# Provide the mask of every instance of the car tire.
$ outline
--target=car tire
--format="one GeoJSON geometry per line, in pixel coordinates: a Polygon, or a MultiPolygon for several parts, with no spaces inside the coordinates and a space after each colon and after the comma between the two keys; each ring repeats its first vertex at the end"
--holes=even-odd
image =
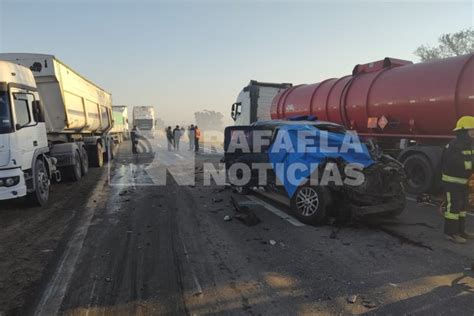
{"type": "Polygon", "coordinates": [[[330,193],[328,188],[321,186],[302,185],[298,188],[291,199],[291,209],[295,217],[305,224],[317,225],[321,225],[325,223],[330,199],[330,193]]]}
{"type": "Polygon", "coordinates": [[[35,191],[28,194],[27,197],[29,204],[33,206],[43,206],[47,204],[49,197],[50,181],[48,173],[45,164],[42,159],[37,159],[35,163],[35,167],[32,181],[34,181],[35,191]]]}
{"type": "Polygon", "coordinates": [[[410,156],[406,159],[403,162],[406,175],[405,187],[408,193],[419,194],[430,192],[433,189],[435,181],[435,171],[430,162],[424,155],[420,154],[415,154],[410,156]]]}

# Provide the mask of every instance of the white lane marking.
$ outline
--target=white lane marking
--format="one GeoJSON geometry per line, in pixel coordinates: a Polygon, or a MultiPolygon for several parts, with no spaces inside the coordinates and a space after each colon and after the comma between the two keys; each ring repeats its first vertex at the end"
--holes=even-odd
{"type": "Polygon", "coordinates": [[[93,284],[89,297],[89,299],[86,312],[86,316],[88,316],[91,309],[93,299],[95,292],[95,290],[97,282],[97,278],[95,278],[93,284]]]}
{"type": "Polygon", "coordinates": [[[406,200],[414,202],[418,202],[417,201],[415,198],[408,197],[406,197],[406,200]]]}
{"type": "Polygon", "coordinates": [[[100,195],[104,194],[104,190],[100,187],[105,184],[109,174],[104,170],[102,175],[95,187],[92,195],[88,200],[85,207],[83,216],[79,221],[60,260],[59,264],[53,276],[49,282],[45,291],[33,315],[46,316],[58,314],[73,274],[75,270],[75,267],[83,246],[84,240],[87,234],[89,227],[98,204],[94,201],[100,201],[100,195]]]}
{"type": "Polygon", "coordinates": [[[187,260],[190,267],[190,271],[192,275],[196,288],[196,293],[193,294],[202,295],[203,293],[202,288],[199,282],[193,267],[190,260],[184,241],[182,241],[184,252],[186,259],[187,260]]]}
{"type": "Polygon", "coordinates": [[[271,212],[283,219],[287,221],[293,225],[297,227],[301,227],[306,226],[306,225],[300,222],[300,221],[284,212],[270,204],[264,201],[257,198],[257,197],[253,196],[249,195],[251,196],[247,196],[248,199],[258,204],[259,204],[271,212]]]}

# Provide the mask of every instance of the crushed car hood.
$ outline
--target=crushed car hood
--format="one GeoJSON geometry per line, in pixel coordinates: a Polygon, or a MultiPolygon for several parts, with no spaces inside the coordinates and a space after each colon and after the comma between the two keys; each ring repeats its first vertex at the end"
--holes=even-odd
{"type": "MultiPolygon", "coordinates": [[[[367,146],[356,139],[361,150],[357,150],[350,149],[341,151],[341,149],[348,146],[346,134],[321,131],[311,125],[306,125],[297,124],[293,125],[285,125],[280,128],[277,137],[281,134],[285,134],[286,142],[290,141],[292,146],[282,145],[276,139],[268,151],[269,160],[272,165],[276,175],[284,186],[290,198],[293,196],[298,186],[312,174],[316,168],[315,164],[323,163],[329,159],[341,159],[348,163],[356,163],[361,165],[365,168],[375,163],[371,156],[367,146]],[[299,163],[306,166],[308,170],[298,172],[296,176],[298,180],[297,183],[288,181],[287,176],[287,170],[293,163],[299,163]],[[302,136],[306,133],[316,136],[311,138],[313,144],[309,144],[306,140],[306,151],[297,145],[305,141],[302,136]],[[322,152],[318,149],[325,145],[335,149],[334,152],[322,152]],[[327,143],[321,144],[323,138],[327,139],[327,143]],[[283,167],[276,168],[277,164],[283,165],[283,167]]],[[[353,137],[352,144],[355,143],[353,137]]]]}

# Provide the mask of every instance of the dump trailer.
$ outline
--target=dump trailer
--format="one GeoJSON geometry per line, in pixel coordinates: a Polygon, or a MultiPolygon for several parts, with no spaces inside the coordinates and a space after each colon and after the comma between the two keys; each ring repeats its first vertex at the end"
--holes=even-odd
{"type": "Polygon", "coordinates": [[[52,55],[30,54],[0,54],[0,200],[18,198],[27,195],[35,204],[44,205],[48,201],[50,180],[60,181],[64,175],[74,181],[79,181],[87,172],[90,164],[101,167],[107,158],[110,141],[108,133],[112,126],[111,95],[67,66],[52,55]]]}
{"type": "MultiPolygon", "coordinates": [[[[328,79],[319,83],[292,86],[279,92],[273,99],[271,106],[267,107],[272,119],[287,119],[298,116],[313,116],[320,120],[334,122],[356,131],[363,137],[375,140],[384,151],[391,154],[404,163],[407,177],[407,189],[414,193],[423,193],[436,190],[441,185],[441,158],[444,146],[454,137],[453,129],[458,119],[465,115],[474,115],[474,54],[460,56],[414,64],[410,61],[391,58],[354,66],[352,74],[339,78],[328,79]]],[[[241,112],[233,104],[233,119],[238,120],[241,112]]]]}
{"type": "Polygon", "coordinates": [[[138,128],[140,135],[150,138],[154,138],[155,124],[155,110],[153,106],[133,106],[133,126],[136,126],[138,128]]]}
{"type": "Polygon", "coordinates": [[[129,139],[129,128],[128,111],[128,107],[125,105],[113,105],[112,108],[112,112],[113,126],[111,130],[110,129],[110,134],[113,139],[116,143],[122,143],[124,139],[129,139]]]}

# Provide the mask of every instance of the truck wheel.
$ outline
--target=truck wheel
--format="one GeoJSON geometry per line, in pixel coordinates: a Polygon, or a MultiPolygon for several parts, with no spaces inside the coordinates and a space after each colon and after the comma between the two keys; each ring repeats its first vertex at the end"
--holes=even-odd
{"type": "Polygon", "coordinates": [[[110,142],[110,145],[108,149],[109,150],[104,153],[103,154],[103,158],[105,162],[108,162],[114,159],[114,149],[115,145],[114,142],[110,142]],[[109,155],[110,152],[110,157],[109,155]]]}
{"type": "Polygon", "coordinates": [[[83,146],[81,149],[81,170],[82,176],[84,176],[88,173],[89,167],[89,161],[87,152],[85,148],[83,146]]]}
{"type": "Polygon", "coordinates": [[[414,194],[419,194],[429,192],[433,187],[435,179],[435,172],[431,164],[427,158],[423,155],[419,154],[415,154],[408,157],[404,162],[404,167],[407,179],[406,178],[405,186],[407,191],[414,194]]]}
{"type": "Polygon", "coordinates": [[[328,189],[324,187],[318,186],[303,185],[298,188],[291,200],[291,209],[295,216],[303,223],[319,225],[324,224],[326,217],[328,204],[330,199],[329,195],[330,193],[328,189]]]}
{"type": "Polygon", "coordinates": [[[82,176],[82,163],[80,157],[79,151],[75,150],[74,153],[74,161],[75,161],[74,165],[68,167],[67,173],[72,181],[76,182],[80,181],[80,180],[82,176]]]}
{"type": "Polygon", "coordinates": [[[31,205],[36,206],[43,206],[47,204],[49,196],[50,181],[47,170],[44,163],[41,159],[37,159],[35,163],[35,167],[33,177],[34,184],[36,188],[34,192],[29,193],[27,197],[31,205]]]}
{"type": "Polygon", "coordinates": [[[102,167],[104,163],[103,157],[102,146],[100,143],[98,143],[91,149],[89,158],[90,158],[91,165],[95,167],[102,167]]]}

